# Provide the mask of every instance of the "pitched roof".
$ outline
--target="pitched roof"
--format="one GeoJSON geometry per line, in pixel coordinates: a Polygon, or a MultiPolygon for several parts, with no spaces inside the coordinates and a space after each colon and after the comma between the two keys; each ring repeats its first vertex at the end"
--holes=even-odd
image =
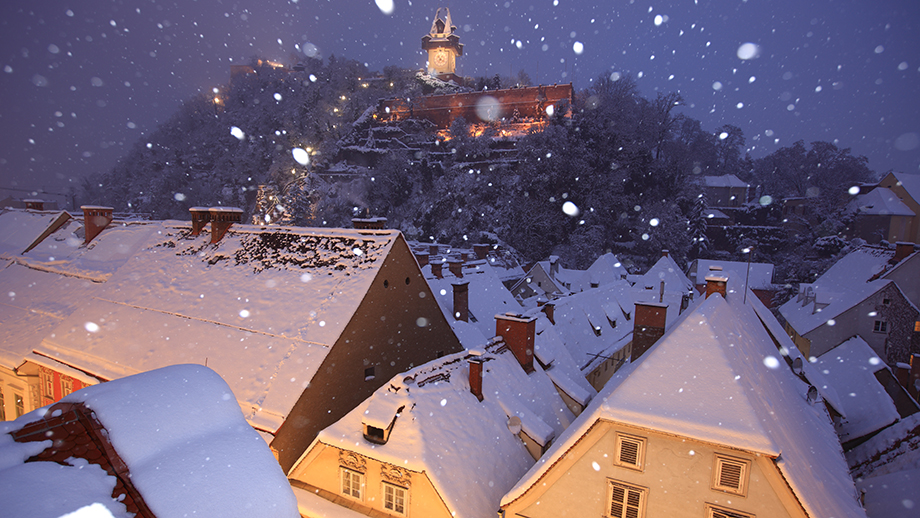
{"type": "Polygon", "coordinates": [[[502,348],[503,343],[493,341],[484,348],[482,403],[470,392],[468,353],[458,353],[444,357],[397,376],[340,420],[320,433],[317,441],[419,472],[425,472],[450,510],[460,516],[493,516],[503,493],[513,486],[534,462],[521,440],[508,429],[509,416],[519,416],[524,432],[540,441],[547,441],[558,436],[575,418],[560,398],[550,376],[537,364],[533,373],[526,374],[511,352],[502,348]],[[396,419],[386,445],[371,444],[363,438],[362,420],[389,424],[399,407],[404,407],[396,419]]]}
{"type": "Polygon", "coordinates": [[[665,282],[665,290],[682,291],[687,292],[693,288],[693,284],[690,280],[681,270],[674,260],[669,256],[663,256],[644,274],[634,281],[636,286],[644,288],[648,286],[658,287],[662,281],[665,282]]]}
{"type": "Polygon", "coordinates": [[[848,205],[848,210],[857,214],[874,215],[907,216],[912,217],[916,214],[908,207],[889,189],[882,187],[878,187],[865,194],[858,196],[848,205]]]}
{"type": "Polygon", "coordinates": [[[748,184],[742,181],[734,175],[728,174],[729,175],[715,176],[704,176],[704,184],[708,187],[741,187],[745,188],[750,186],[748,184]]]}
{"type": "Polygon", "coordinates": [[[916,202],[920,203],[920,175],[914,174],[909,174],[898,172],[893,172],[891,173],[895,178],[913,199],[916,202]]]}
{"type": "Polygon", "coordinates": [[[502,500],[503,505],[514,500],[535,484],[575,443],[598,420],[615,421],[765,455],[775,459],[779,469],[810,516],[866,516],[856,500],[855,488],[847,470],[842,451],[828,417],[820,405],[810,405],[805,398],[807,386],[788,370],[753,309],[739,300],[729,303],[719,295],[713,295],[684,315],[677,324],[638,361],[615,374],[591,405],[540,460],[502,500]]]}
{"type": "Polygon", "coordinates": [[[689,279],[699,285],[705,284],[705,277],[710,274],[711,267],[721,267],[722,271],[731,274],[736,279],[743,280],[747,278],[750,287],[754,289],[771,288],[773,281],[774,265],[770,263],[712,260],[708,259],[697,259],[691,265],[691,269],[688,275],[689,279]]]}
{"type": "MultiPolygon", "coordinates": [[[[296,502],[284,475],[264,441],[243,419],[229,386],[213,371],[200,365],[178,365],[86,388],[67,396],[54,406],[61,408],[73,403],[88,408],[103,428],[102,432],[128,470],[130,481],[156,517],[185,516],[189,514],[234,515],[244,508],[248,516],[298,516],[296,502]]],[[[50,447],[50,440],[14,444],[8,432],[24,429],[25,424],[45,421],[50,424],[62,411],[47,412],[47,407],[10,422],[0,423],[0,473],[7,490],[0,492],[0,506],[6,511],[25,509],[21,516],[60,516],[100,501],[118,516],[125,516],[123,506],[111,499],[116,480],[91,461],[95,456],[79,452],[88,450],[78,438],[74,442],[62,437],[55,447],[72,447],[70,467],[50,462],[22,462],[50,447]]],[[[80,432],[68,425],[63,427],[69,433],[80,432]]]]}

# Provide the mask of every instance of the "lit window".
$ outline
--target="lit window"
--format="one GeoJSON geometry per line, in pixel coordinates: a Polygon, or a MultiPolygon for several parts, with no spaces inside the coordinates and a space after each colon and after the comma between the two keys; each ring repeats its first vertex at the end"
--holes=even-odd
{"type": "Polygon", "coordinates": [[[15,406],[15,410],[16,418],[20,417],[25,413],[24,406],[24,399],[22,395],[18,394],[14,394],[15,406]]]}
{"type": "Polygon", "coordinates": [[[0,390],[0,421],[6,421],[5,405],[5,401],[4,396],[2,390],[0,390]]]}
{"type": "Polygon", "coordinates": [[[345,468],[341,468],[341,493],[359,500],[363,500],[363,490],[365,482],[365,478],[364,474],[345,468]]]}
{"type": "Polygon", "coordinates": [[[885,321],[876,320],[875,322],[874,320],[874,332],[883,333],[887,332],[887,322],[885,321]]]}
{"type": "Polygon", "coordinates": [[[707,518],[754,518],[754,515],[723,508],[707,505],[707,518]]]}
{"type": "Polygon", "coordinates": [[[646,440],[642,438],[618,433],[616,437],[616,464],[620,466],[641,470],[643,469],[645,446],[646,440]]]}
{"type": "Polygon", "coordinates": [[[609,481],[609,506],[611,518],[643,518],[646,506],[646,489],[614,481],[609,481]]]}
{"type": "Polygon", "coordinates": [[[712,488],[716,490],[742,495],[746,495],[748,473],[750,465],[749,461],[721,455],[716,455],[713,472],[714,476],[712,488]]]}
{"type": "Polygon", "coordinates": [[[384,483],[384,508],[388,510],[402,515],[406,514],[407,489],[387,483],[384,483]]]}
{"type": "Polygon", "coordinates": [[[920,332],[920,321],[915,321],[915,326],[914,331],[916,332],[920,332]]]}

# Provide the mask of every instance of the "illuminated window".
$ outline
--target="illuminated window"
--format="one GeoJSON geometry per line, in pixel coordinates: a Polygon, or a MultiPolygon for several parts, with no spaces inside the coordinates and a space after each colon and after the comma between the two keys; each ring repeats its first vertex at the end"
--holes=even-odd
{"type": "Polygon", "coordinates": [[[14,393],[15,407],[15,414],[17,418],[21,416],[25,413],[24,406],[24,399],[22,395],[14,393]]]}
{"type": "Polygon", "coordinates": [[[610,511],[608,516],[611,518],[643,518],[646,505],[646,489],[611,480],[609,483],[609,507],[610,511]]]}
{"type": "Polygon", "coordinates": [[[920,321],[915,321],[915,326],[914,331],[916,332],[920,332],[920,321]]]}
{"type": "Polygon", "coordinates": [[[0,389],[0,421],[5,421],[6,419],[5,406],[5,401],[2,389],[0,389]]]}
{"type": "Polygon", "coordinates": [[[716,490],[742,495],[746,495],[748,473],[750,466],[750,462],[740,459],[716,454],[713,472],[714,476],[712,483],[712,488],[716,490]]]}
{"type": "Polygon", "coordinates": [[[644,457],[646,440],[642,438],[618,433],[616,437],[616,464],[621,466],[639,470],[643,470],[644,457]]]}
{"type": "Polygon", "coordinates": [[[885,321],[876,320],[875,322],[874,320],[874,332],[883,333],[887,332],[887,322],[885,321]]]}
{"type": "Polygon", "coordinates": [[[345,468],[341,468],[341,493],[359,500],[363,500],[363,490],[365,483],[365,475],[361,473],[345,468]]]}
{"type": "Polygon", "coordinates": [[[384,508],[388,510],[402,515],[406,515],[407,489],[387,483],[384,483],[384,508]]]}

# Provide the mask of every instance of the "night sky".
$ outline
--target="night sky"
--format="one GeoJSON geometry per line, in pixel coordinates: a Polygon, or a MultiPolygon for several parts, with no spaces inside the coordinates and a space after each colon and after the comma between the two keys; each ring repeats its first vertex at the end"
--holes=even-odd
{"type": "MultiPolygon", "coordinates": [[[[446,2],[442,0],[321,0],[43,1],[6,0],[0,3],[0,118],[0,188],[39,189],[62,193],[91,173],[108,170],[137,141],[170,116],[184,99],[229,81],[229,67],[256,55],[293,64],[305,51],[327,59],[332,54],[365,62],[375,72],[390,64],[415,69],[426,66],[419,39],[428,32],[436,7],[449,6],[466,54],[457,60],[460,75],[511,75],[523,68],[537,84],[572,82],[580,90],[601,75],[632,75],[647,98],[658,92],[680,92],[687,105],[679,109],[713,131],[722,124],[739,125],[755,158],[798,140],[826,140],[868,157],[872,170],[920,173],[920,0],[727,0],[635,1],[530,0],[446,2]]],[[[27,193],[0,190],[0,197],[27,193]]]]}

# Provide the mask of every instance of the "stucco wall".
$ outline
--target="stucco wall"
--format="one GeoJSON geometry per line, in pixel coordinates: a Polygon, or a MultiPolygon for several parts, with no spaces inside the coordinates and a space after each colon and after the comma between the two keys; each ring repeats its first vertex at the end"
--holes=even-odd
{"type": "Polygon", "coordinates": [[[711,504],[764,517],[805,517],[804,513],[774,466],[771,459],[743,452],[721,449],[700,442],[643,430],[615,423],[599,421],[573,449],[575,453],[559,461],[552,469],[554,476],[548,476],[534,485],[533,489],[507,507],[505,517],[551,518],[564,517],[609,516],[608,499],[608,479],[647,489],[645,517],[674,516],[706,516],[706,505],[711,504]],[[714,458],[716,452],[751,461],[746,497],[711,489],[714,458]],[[639,471],[614,465],[614,457],[617,431],[647,438],[644,471],[639,471]]]}

